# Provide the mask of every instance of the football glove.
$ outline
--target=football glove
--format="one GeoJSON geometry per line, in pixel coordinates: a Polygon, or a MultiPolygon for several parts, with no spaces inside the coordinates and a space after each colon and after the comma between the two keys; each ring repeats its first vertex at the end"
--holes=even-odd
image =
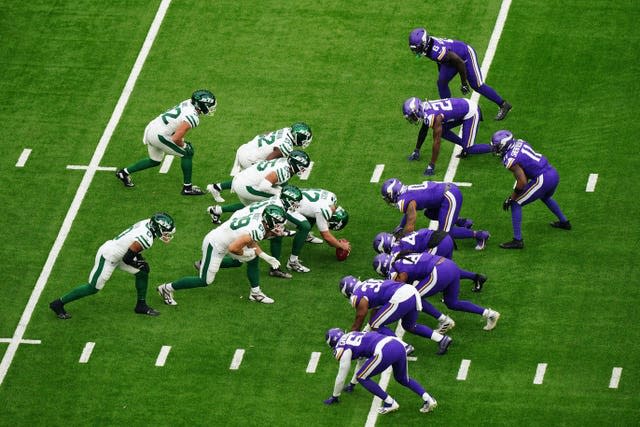
{"type": "Polygon", "coordinates": [[[428,167],[425,170],[423,174],[426,176],[430,176],[434,175],[435,171],[435,166],[433,163],[429,163],[428,167]]]}
{"type": "Polygon", "coordinates": [[[461,89],[462,94],[466,95],[470,93],[471,91],[468,85],[468,83],[466,84],[462,84],[460,89],[461,89]]]}
{"type": "Polygon", "coordinates": [[[410,161],[419,160],[420,156],[420,151],[419,149],[415,149],[409,157],[408,155],[408,160],[410,161]]]}
{"type": "Polygon", "coordinates": [[[349,393],[353,392],[356,385],[350,382],[347,386],[344,387],[344,391],[348,393],[349,393]]]}
{"type": "Polygon", "coordinates": [[[510,208],[512,201],[513,201],[510,196],[506,198],[502,205],[502,207],[504,211],[508,211],[510,208]]]}
{"type": "Polygon", "coordinates": [[[138,269],[147,273],[151,272],[150,271],[150,267],[148,263],[144,260],[139,260],[137,259],[133,261],[133,265],[132,266],[138,269]]]}
{"type": "Polygon", "coordinates": [[[325,400],[324,399],[324,404],[329,405],[337,403],[339,403],[339,397],[331,396],[331,397],[325,400]]]}
{"type": "Polygon", "coordinates": [[[402,238],[404,235],[404,227],[400,226],[397,226],[393,231],[392,233],[395,238],[398,239],[402,238]]]}

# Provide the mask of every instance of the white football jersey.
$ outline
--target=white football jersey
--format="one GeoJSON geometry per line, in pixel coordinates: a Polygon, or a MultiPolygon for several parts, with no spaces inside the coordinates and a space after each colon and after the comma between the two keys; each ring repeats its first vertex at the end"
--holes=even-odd
{"type": "Polygon", "coordinates": [[[150,248],[153,244],[154,240],[151,230],[149,227],[150,219],[146,219],[138,222],[122,232],[116,237],[106,242],[104,246],[105,252],[105,258],[112,262],[116,262],[122,259],[131,245],[136,241],[141,245],[143,250],[150,248]]]}
{"type": "Polygon", "coordinates": [[[332,215],[337,203],[337,198],[333,192],[321,189],[301,189],[302,195],[303,196],[299,207],[296,212],[308,218],[314,218],[319,231],[326,231],[329,229],[328,222],[332,215]]]}
{"type": "Polygon", "coordinates": [[[266,233],[262,220],[262,213],[255,212],[244,216],[237,216],[234,214],[231,218],[215,229],[210,232],[205,238],[205,242],[210,241],[215,242],[216,246],[225,248],[240,237],[244,235],[250,235],[253,241],[257,242],[263,240],[266,233]]]}
{"type": "Polygon", "coordinates": [[[182,122],[188,122],[191,128],[196,128],[199,124],[199,115],[189,99],[183,101],[179,104],[169,109],[151,121],[147,126],[147,130],[155,134],[163,135],[168,137],[174,134],[177,129],[182,122]]]}
{"type": "Polygon", "coordinates": [[[231,219],[235,218],[239,218],[251,215],[258,212],[261,216],[266,206],[271,205],[275,205],[281,207],[286,213],[287,209],[284,208],[281,200],[280,200],[279,196],[275,196],[268,199],[252,203],[237,211],[235,211],[231,217],[231,219]]]}
{"type": "Polygon", "coordinates": [[[248,158],[252,164],[262,160],[266,160],[268,156],[272,153],[275,148],[279,149],[284,157],[288,157],[293,149],[293,136],[289,127],[255,136],[252,140],[242,145],[239,149],[246,153],[248,158]]]}
{"type": "Polygon", "coordinates": [[[290,179],[292,175],[292,171],[286,158],[278,158],[267,161],[261,161],[242,171],[234,177],[234,181],[237,180],[245,185],[254,186],[258,185],[263,179],[272,172],[276,172],[277,179],[274,185],[282,185],[290,179]]]}

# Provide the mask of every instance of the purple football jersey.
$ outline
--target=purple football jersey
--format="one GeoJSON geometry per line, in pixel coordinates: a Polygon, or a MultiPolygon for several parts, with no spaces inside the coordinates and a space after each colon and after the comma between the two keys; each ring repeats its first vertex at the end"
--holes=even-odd
{"type": "Polygon", "coordinates": [[[364,298],[368,299],[369,308],[379,307],[387,303],[398,289],[405,284],[389,280],[368,279],[360,283],[354,290],[350,300],[353,307],[357,307],[360,301],[364,298]]]}
{"type": "Polygon", "coordinates": [[[530,144],[523,140],[518,139],[512,143],[503,156],[503,163],[506,168],[511,168],[514,164],[518,164],[523,170],[528,179],[531,179],[540,175],[549,165],[547,159],[542,155],[533,150],[530,144]]]}
{"type": "Polygon", "coordinates": [[[393,256],[400,252],[414,252],[419,253],[428,251],[428,245],[435,230],[427,229],[421,229],[405,236],[395,242],[391,249],[390,254],[393,256]]]}
{"type": "Polygon", "coordinates": [[[426,56],[436,62],[441,63],[447,52],[451,51],[455,53],[463,59],[465,59],[468,53],[468,47],[466,43],[456,40],[431,37],[431,42],[426,53],[426,56]]]}
{"type": "Polygon", "coordinates": [[[390,277],[394,277],[403,272],[407,274],[407,283],[411,283],[415,281],[419,281],[430,275],[434,267],[443,257],[423,252],[404,255],[394,261],[390,268],[390,277]]]}
{"type": "Polygon", "coordinates": [[[447,98],[445,99],[429,100],[423,103],[422,117],[425,125],[429,127],[433,127],[436,116],[441,114],[444,116],[443,123],[461,122],[466,119],[472,116],[476,111],[472,110],[470,101],[464,98],[447,98]]]}
{"type": "Polygon", "coordinates": [[[406,213],[406,210],[409,204],[412,200],[416,202],[416,210],[420,210],[438,208],[441,206],[447,186],[453,186],[454,184],[426,181],[421,184],[410,185],[406,187],[406,190],[398,196],[397,203],[397,207],[401,212],[406,213]]]}
{"type": "Polygon", "coordinates": [[[345,334],[340,338],[333,351],[335,359],[339,359],[344,351],[348,349],[352,350],[352,360],[363,357],[370,357],[374,352],[377,344],[384,339],[388,337],[376,332],[366,332],[368,333],[354,331],[345,334]]]}

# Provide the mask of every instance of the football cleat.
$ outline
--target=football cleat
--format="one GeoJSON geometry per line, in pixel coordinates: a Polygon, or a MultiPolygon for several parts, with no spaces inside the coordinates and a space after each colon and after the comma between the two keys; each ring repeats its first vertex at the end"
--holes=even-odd
{"type": "Polygon", "coordinates": [[[63,320],[70,319],[71,315],[64,310],[64,304],[60,299],[56,299],[49,304],[50,309],[55,313],[58,318],[63,320]]]}
{"type": "Polygon", "coordinates": [[[409,356],[415,352],[415,348],[411,345],[409,344],[405,344],[405,351],[407,356],[409,356]]]}
{"type": "Polygon", "coordinates": [[[269,276],[285,279],[290,279],[293,277],[290,273],[283,271],[280,268],[276,269],[271,268],[269,272],[269,276]]]}
{"type": "Polygon", "coordinates": [[[557,221],[550,223],[551,226],[555,228],[558,228],[566,230],[571,230],[572,227],[570,221],[566,220],[568,221],[557,221]]]}
{"type": "Polygon", "coordinates": [[[389,404],[385,402],[383,402],[383,406],[379,408],[378,408],[377,412],[384,415],[385,414],[398,410],[399,406],[399,404],[394,400],[393,402],[389,404]]]}
{"type": "Polygon", "coordinates": [[[157,290],[159,294],[162,298],[165,304],[174,306],[178,304],[177,303],[173,297],[173,291],[169,291],[167,288],[167,284],[163,284],[159,286],[158,285],[157,290]]]}
{"type": "Polygon", "coordinates": [[[510,241],[503,243],[500,244],[500,248],[507,249],[522,249],[524,248],[524,244],[522,239],[514,239],[510,241]]]}
{"type": "Polygon", "coordinates": [[[275,302],[272,298],[269,297],[260,290],[261,291],[254,292],[253,290],[250,294],[249,299],[250,301],[259,302],[265,304],[271,304],[275,302]]]}
{"type": "Polygon", "coordinates": [[[123,183],[125,187],[133,187],[136,185],[131,181],[130,176],[130,174],[124,171],[124,169],[119,169],[121,170],[116,171],[116,177],[123,183]]]}
{"type": "Polygon", "coordinates": [[[485,249],[487,240],[491,237],[488,231],[480,231],[476,233],[476,239],[477,243],[475,247],[475,250],[483,250],[485,249]]]}
{"type": "Polygon", "coordinates": [[[483,286],[487,279],[487,276],[477,273],[473,279],[474,285],[472,289],[472,292],[479,292],[482,290],[483,286]]]}
{"type": "Polygon", "coordinates": [[[292,270],[299,273],[307,273],[311,271],[310,269],[302,264],[301,264],[300,260],[293,261],[289,260],[288,259],[286,266],[287,269],[292,270]]]}
{"type": "Polygon", "coordinates": [[[322,244],[323,242],[323,240],[315,236],[311,233],[309,233],[305,240],[305,242],[311,243],[314,244],[322,244]]]}
{"type": "Polygon", "coordinates": [[[354,391],[356,384],[350,382],[344,387],[343,391],[347,393],[351,393],[354,391]]]}
{"type": "Polygon", "coordinates": [[[218,183],[213,183],[215,184],[208,184],[206,187],[207,190],[212,196],[216,202],[221,203],[225,202],[225,199],[221,197],[221,189],[218,183]]]}
{"type": "Polygon", "coordinates": [[[136,314],[143,314],[155,317],[161,314],[157,311],[150,307],[145,303],[138,303],[134,310],[136,314]]]}
{"type": "Polygon", "coordinates": [[[472,228],[473,224],[473,220],[469,218],[458,218],[456,222],[456,226],[465,228],[469,229],[472,228]]]}
{"type": "Polygon", "coordinates": [[[448,316],[446,316],[444,320],[440,321],[438,327],[437,332],[441,334],[445,334],[448,331],[455,327],[455,321],[448,316]]]}
{"type": "Polygon", "coordinates": [[[433,411],[437,406],[437,401],[434,399],[430,397],[428,400],[424,401],[423,405],[420,409],[419,411],[423,413],[427,413],[433,411]]]}
{"type": "Polygon", "coordinates": [[[485,327],[483,329],[488,331],[494,329],[500,316],[500,313],[491,309],[487,309],[488,311],[486,318],[487,318],[487,323],[485,327]]]}
{"type": "Polygon", "coordinates": [[[205,192],[200,188],[196,185],[183,185],[181,192],[182,195],[191,196],[200,196],[205,194],[205,192]]]}
{"type": "Polygon", "coordinates": [[[213,224],[222,224],[221,218],[221,214],[217,214],[216,211],[219,206],[217,205],[213,205],[215,206],[210,206],[207,208],[207,212],[210,216],[213,224]]]}
{"type": "Polygon", "coordinates": [[[507,115],[512,108],[511,104],[504,100],[495,118],[496,121],[500,121],[506,118],[507,115]]]}
{"type": "Polygon", "coordinates": [[[451,338],[445,335],[442,339],[438,344],[438,350],[436,354],[439,355],[443,355],[447,353],[448,348],[452,342],[451,338]]]}

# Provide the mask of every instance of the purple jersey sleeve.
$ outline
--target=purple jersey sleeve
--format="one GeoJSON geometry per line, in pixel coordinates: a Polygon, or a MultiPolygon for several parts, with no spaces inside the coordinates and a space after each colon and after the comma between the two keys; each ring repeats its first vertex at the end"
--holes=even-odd
{"type": "Polygon", "coordinates": [[[467,45],[463,42],[450,39],[444,39],[435,37],[431,37],[432,43],[426,55],[429,58],[438,63],[442,63],[447,52],[454,52],[463,59],[466,58],[468,50],[467,45]]]}
{"type": "Polygon", "coordinates": [[[395,243],[391,250],[391,256],[400,252],[416,252],[418,253],[428,251],[428,244],[433,234],[434,230],[426,229],[421,229],[403,237],[395,243]]]}
{"type": "Polygon", "coordinates": [[[528,179],[531,179],[539,175],[547,168],[549,164],[546,158],[542,155],[534,151],[530,145],[526,141],[520,140],[516,140],[505,154],[503,158],[503,163],[506,168],[510,168],[515,164],[519,165],[523,170],[528,179]]]}
{"type": "Polygon", "coordinates": [[[352,352],[352,359],[355,359],[363,357],[370,357],[374,353],[376,345],[387,336],[374,332],[369,332],[365,333],[361,332],[349,332],[341,337],[334,349],[334,357],[339,360],[343,352],[349,348],[352,352]]]}
{"type": "Polygon", "coordinates": [[[446,188],[447,184],[428,181],[421,184],[411,185],[407,186],[407,190],[398,197],[397,206],[401,212],[406,213],[409,204],[412,200],[416,202],[416,210],[423,210],[429,208],[436,208],[440,207],[446,188]]]}
{"type": "Polygon", "coordinates": [[[394,281],[388,280],[369,279],[364,281],[353,291],[352,300],[353,307],[356,307],[363,298],[367,298],[370,308],[380,307],[388,302],[396,291],[403,284],[394,281]]]}

